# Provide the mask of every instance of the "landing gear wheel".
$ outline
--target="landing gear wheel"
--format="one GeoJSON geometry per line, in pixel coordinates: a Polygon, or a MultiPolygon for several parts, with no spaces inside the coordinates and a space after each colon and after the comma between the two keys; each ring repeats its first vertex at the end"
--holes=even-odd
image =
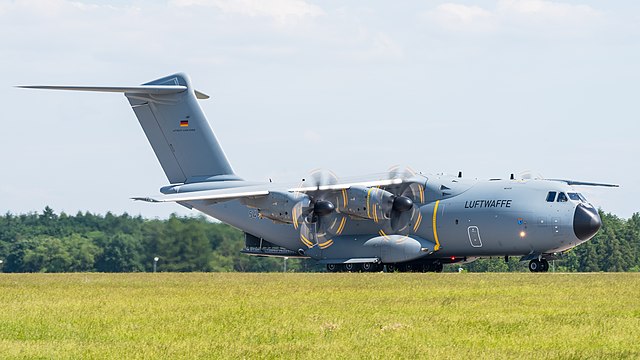
{"type": "Polygon", "coordinates": [[[398,270],[396,265],[392,264],[387,264],[386,266],[387,272],[388,272],[392,273],[397,271],[398,270]]]}
{"type": "Polygon", "coordinates": [[[435,263],[433,267],[435,272],[437,273],[441,273],[443,270],[443,264],[441,263],[435,263]]]}
{"type": "Polygon", "coordinates": [[[371,272],[375,271],[376,267],[374,263],[364,263],[360,266],[362,266],[362,271],[365,272],[371,272]]]}
{"type": "Polygon", "coordinates": [[[361,269],[360,268],[359,264],[347,263],[343,265],[343,267],[344,271],[349,272],[357,272],[361,269]]]}
{"type": "Polygon", "coordinates": [[[374,265],[375,270],[373,271],[378,272],[384,271],[384,265],[380,263],[378,263],[374,265]]]}
{"type": "Polygon", "coordinates": [[[417,268],[415,264],[408,263],[404,263],[406,264],[400,264],[397,266],[399,271],[402,272],[414,272],[418,269],[417,268]]]}
{"type": "Polygon", "coordinates": [[[542,266],[540,261],[536,259],[534,259],[530,261],[529,266],[529,270],[532,272],[540,272],[542,266]]]}
{"type": "Polygon", "coordinates": [[[547,260],[546,259],[542,259],[541,261],[540,259],[540,268],[539,272],[548,272],[549,268],[549,264],[547,260]]]}
{"type": "Polygon", "coordinates": [[[326,267],[328,272],[339,272],[340,270],[340,266],[337,264],[327,264],[326,267]]]}

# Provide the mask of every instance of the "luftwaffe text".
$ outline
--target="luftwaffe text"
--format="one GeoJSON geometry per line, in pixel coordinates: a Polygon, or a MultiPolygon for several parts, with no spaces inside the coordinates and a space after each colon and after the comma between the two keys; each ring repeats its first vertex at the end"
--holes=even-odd
{"type": "Polygon", "coordinates": [[[512,200],[500,199],[502,200],[485,200],[465,201],[465,207],[470,209],[475,208],[510,208],[511,206],[512,200]]]}

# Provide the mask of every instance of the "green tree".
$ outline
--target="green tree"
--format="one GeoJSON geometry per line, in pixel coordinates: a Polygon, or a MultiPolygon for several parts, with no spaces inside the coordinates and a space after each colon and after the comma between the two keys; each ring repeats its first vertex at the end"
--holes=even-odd
{"type": "Polygon", "coordinates": [[[117,234],[109,236],[103,236],[97,239],[97,245],[102,247],[102,252],[97,256],[95,264],[96,270],[102,272],[130,272],[143,271],[144,268],[141,262],[141,253],[142,249],[141,242],[131,235],[125,234],[117,234]]]}

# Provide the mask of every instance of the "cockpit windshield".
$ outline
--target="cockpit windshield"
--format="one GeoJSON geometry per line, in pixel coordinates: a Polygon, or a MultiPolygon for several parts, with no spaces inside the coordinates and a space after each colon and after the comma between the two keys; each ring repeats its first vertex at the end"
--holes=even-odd
{"type": "Polygon", "coordinates": [[[569,199],[582,202],[587,203],[587,201],[585,197],[580,193],[567,193],[569,199]]]}

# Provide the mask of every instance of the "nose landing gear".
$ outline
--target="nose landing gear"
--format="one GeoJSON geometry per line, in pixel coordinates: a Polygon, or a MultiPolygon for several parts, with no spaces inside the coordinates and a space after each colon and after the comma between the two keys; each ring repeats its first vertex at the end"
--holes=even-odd
{"type": "Polygon", "coordinates": [[[530,261],[529,266],[529,270],[532,272],[547,272],[549,269],[549,264],[547,260],[546,259],[542,259],[538,260],[539,259],[534,259],[530,261]]]}

